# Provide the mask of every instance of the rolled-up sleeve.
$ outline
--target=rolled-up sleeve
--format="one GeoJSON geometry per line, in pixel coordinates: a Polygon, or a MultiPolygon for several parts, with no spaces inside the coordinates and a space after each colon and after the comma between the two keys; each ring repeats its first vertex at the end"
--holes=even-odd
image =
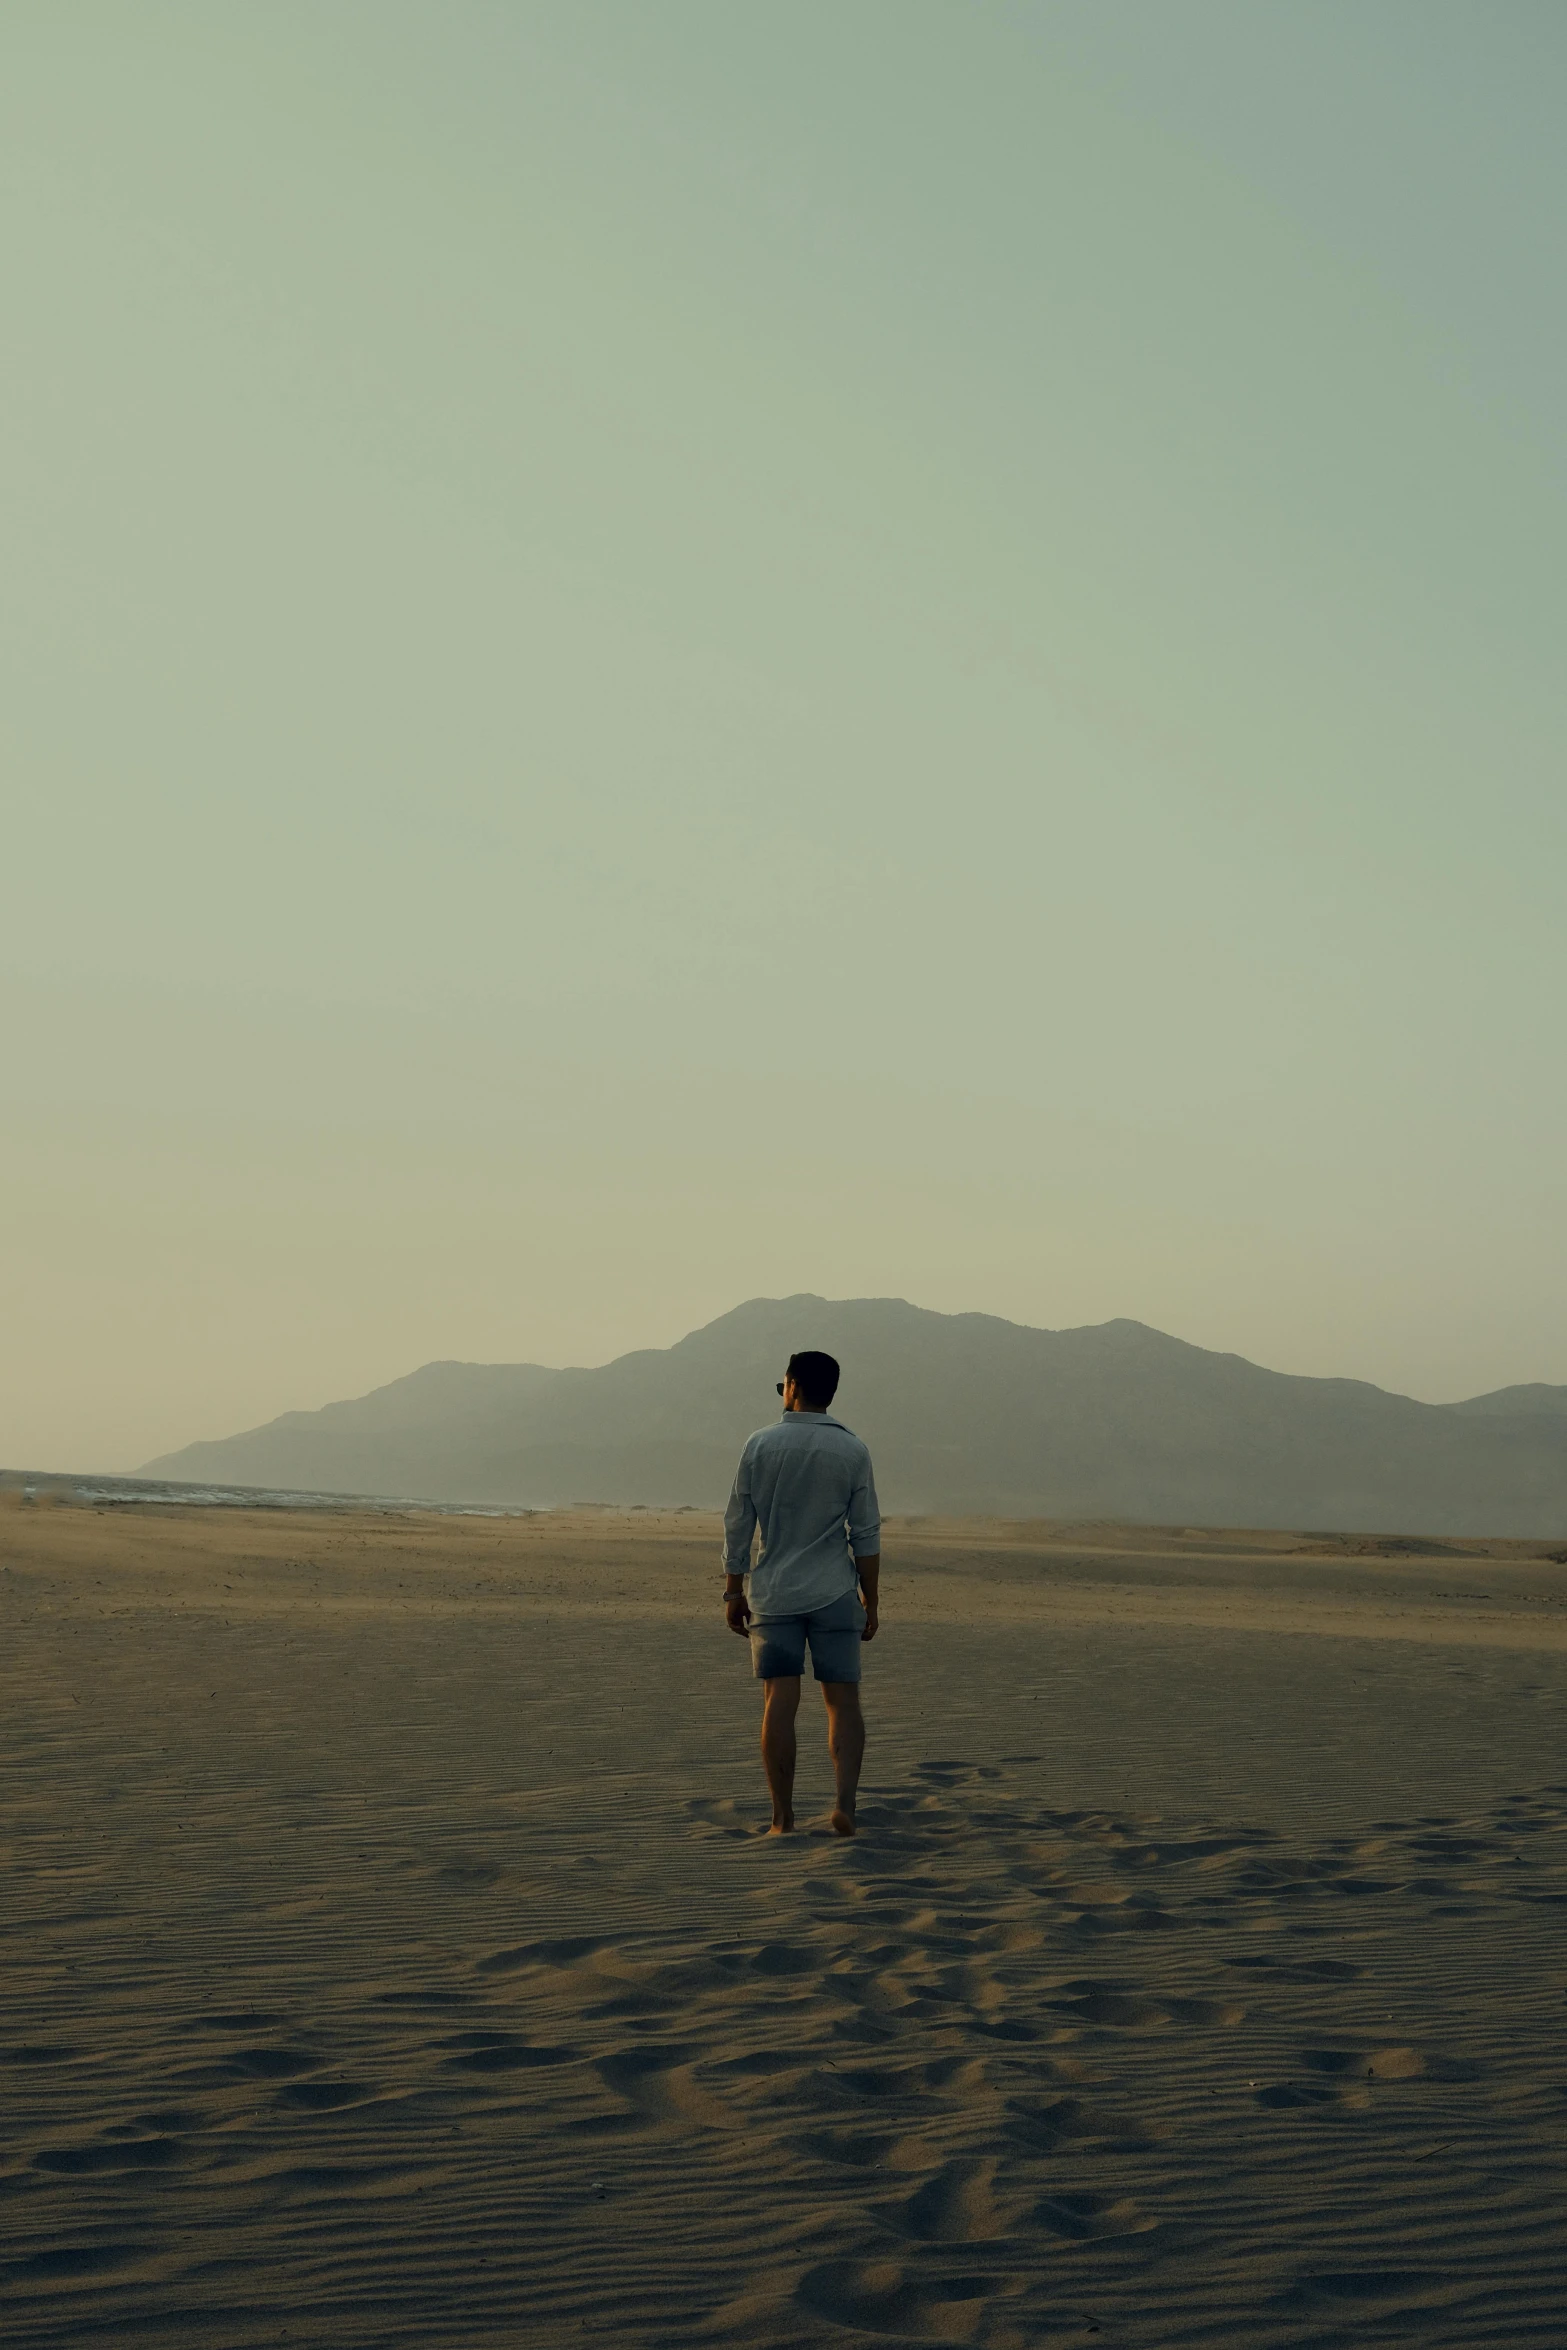
{"type": "Polygon", "coordinates": [[[850,1545],[853,1555],[857,1558],[879,1555],[881,1538],[880,1512],[870,1457],[866,1452],[852,1491],[847,1517],[850,1545]]]}
{"type": "Polygon", "coordinates": [[[744,1576],[750,1571],[753,1535],[757,1522],[757,1511],[750,1487],[750,1453],[749,1445],[742,1454],[724,1516],[724,1568],[727,1575],[744,1576]]]}

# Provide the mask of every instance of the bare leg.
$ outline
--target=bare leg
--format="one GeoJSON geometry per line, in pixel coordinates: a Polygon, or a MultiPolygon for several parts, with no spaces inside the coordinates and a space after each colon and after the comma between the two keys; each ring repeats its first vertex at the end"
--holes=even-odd
{"type": "Polygon", "coordinates": [[[801,1695],[800,1677],[776,1676],[764,1681],[764,1705],[761,1734],[761,1751],[772,1802],[771,1834],[789,1833],[794,1829],[793,1794],[796,1764],[795,1718],[801,1695]]]}
{"type": "Polygon", "coordinates": [[[865,1727],[857,1683],[822,1683],[828,1719],[828,1744],[835,1774],[836,1804],[830,1819],[835,1832],[845,1837],[854,1835],[856,1800],[865,1744],[865,1727]]]}

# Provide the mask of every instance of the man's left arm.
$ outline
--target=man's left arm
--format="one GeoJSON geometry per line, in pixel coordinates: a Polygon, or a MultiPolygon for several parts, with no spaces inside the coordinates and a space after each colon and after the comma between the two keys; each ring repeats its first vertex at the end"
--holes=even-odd
{"type": "Polygon", "coordinates": [[[730,1629],[742,1637],[747,1635],[751,1612],[743,1581],[749,1570],[757,1513],[749,1482],[749,1451],[742,1455],[724,1517],[725,1613],[730,1629]]]}

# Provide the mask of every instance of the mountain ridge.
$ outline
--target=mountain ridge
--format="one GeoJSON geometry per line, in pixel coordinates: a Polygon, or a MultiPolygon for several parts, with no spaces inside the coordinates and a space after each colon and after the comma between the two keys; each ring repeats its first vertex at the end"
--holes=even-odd
{"type": "Polygon", "coordinates": [[[1540,1536],[1567,1530],[1567,1390],[1535,1384],[1447,1405],[1428,1405],[1360,1381],[1274,1372],[1235,1354],[1209,1351],[1127,1317],[1055,1332],[983,1314],[942,1315],[900,1299],[831,1300],[806,1294],[749,1300],[663,1349],[641,1349],[594,1368],[430,1362],[372,1392],[159,1457],[141,1474],[306,1490],[542,1506],[583,1501],[717,1506],[726,1495],[740,1443],[776,1410],[774,1383],[793,1347],[823,1345],[845,1364],[837,1409],[870,1443],[885,1507],[895,1511],[1540,1536]]]}

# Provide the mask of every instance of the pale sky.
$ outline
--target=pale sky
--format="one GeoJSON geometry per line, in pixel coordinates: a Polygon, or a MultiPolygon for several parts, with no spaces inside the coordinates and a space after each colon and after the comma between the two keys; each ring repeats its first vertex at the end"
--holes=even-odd
{"type": "Polygon", "coordinates": [[[920,4],[921,0],[195,3],[11,0],[0,17],[0,754],[4,804],[0,953],[0,1462],[104,1469],[382,1383],[433,1357],[585,1363],[659,1344],[758,1293],[888,1294],[1058,1327],[1124,1314],[1285,1370],[1361,1376],[1436,1400],[1567,1372],[1567,587],[1567,13],[1553,0],[920,4]]]}

